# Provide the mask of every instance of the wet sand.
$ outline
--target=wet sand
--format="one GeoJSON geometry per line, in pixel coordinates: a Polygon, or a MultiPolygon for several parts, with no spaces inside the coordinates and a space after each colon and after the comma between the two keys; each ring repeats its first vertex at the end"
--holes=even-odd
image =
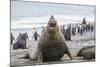
{"type": "Polygon", "coordinates": [[[11,66],[17,66],[22,65],[20,66],[24,65],[28,66],[26,65],[30,66],[28,65],[34,65],[49,64],[57,64],[66,63],[70,63],[85,62],[90,62],[95,61],[95,59],[89,60],[83,60],[82,57],[76,57],[77,53],[82,47],[87,46],[95,45],[95,36],[94,32],[87,32],[82,35],[78,34],[77,34],[74,36],[72,36],[72,41],[66,41],[66,42],[69,47],[69,49],[71,53],[73,60],[70,60],[68,56],[66,55],[64,55],[61,61],[49,62],[38,63],[35,61],[33,61],[29,59],[23,59],[25,58],[21,59],[19,58],[22,57],[26,54],[26,53],[30,51],[30,49],[29,50],[28,48],[32,47],[30,48],[32,49],[34,49],[36,46],[38,42],[38,41],[31,40],[27,40],[27,44],[27,49],[19,49],[15,50],[12,49],[13,44],[12,46],[11,44],[11,66]]]}

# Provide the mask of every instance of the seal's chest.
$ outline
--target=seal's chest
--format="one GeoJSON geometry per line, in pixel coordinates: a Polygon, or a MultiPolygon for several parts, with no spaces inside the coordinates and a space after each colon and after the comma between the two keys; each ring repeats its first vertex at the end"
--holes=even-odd
{"type": "Polygon", "coordinates": [[[43,52],[48,52],[46,51],[51,52],[55,52],[53,53],[58,52],[63,52],[64,51],[64,47],[65,47],[63,43],[59,41],[50,41],[48,42],[43,45],[42,44],[42,48],[43,52]]]}
{"type": "Polygon", "coordinates": [[[43,61],[56,61],[61,59],[61,58],[64,54],[64,49],[65,51],[63,44],[59,42],[48,42],[43,48],[41,52],[42,52],[43,56],[43,61]]]}

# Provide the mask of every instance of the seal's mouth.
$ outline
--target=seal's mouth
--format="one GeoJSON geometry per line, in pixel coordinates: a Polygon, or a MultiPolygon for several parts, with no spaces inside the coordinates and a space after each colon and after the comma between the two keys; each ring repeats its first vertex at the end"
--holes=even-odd
{"type": "Polygon", "coordinates": [[[56,23],[52,23],[54,22],[48,24],[50,25],[48,26],[52,27],[56,27],[56,23]]]}
{"type": "Polygon", "coordinates": [[[55,33],[57,30],[57,23],[49,23],[48,28],[49,33],[55,33]]]}

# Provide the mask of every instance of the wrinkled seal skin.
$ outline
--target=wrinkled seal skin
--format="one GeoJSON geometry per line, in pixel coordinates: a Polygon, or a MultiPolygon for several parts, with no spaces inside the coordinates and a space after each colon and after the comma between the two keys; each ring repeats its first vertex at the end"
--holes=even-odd
{"type": "Polygon", "coordinates": [[[81,56],[85,59],[90,60],[91,59],[95,59],[95,46],[87,46],[82,48],[81,48],[78,53],[77,56],[77,57],[81,56]]]}
{"type": "Polygon", "coordinates": [[[71,60],[72,58],[70,52],[68,48],[68,46],[66,46],[66,42],[60,30],[59,29],[58,25],[56,21],[52,15],[50,19],[51,20],[49,20],[46,28],[42,34],[42,37],[41,35],[40,39],[38,43],[38,47],[37,45],[38,49],[38,52],[39,56],[38,60],[44,62],[53,61],[57,61],[61,60],[61,58],[65,55],[63,54],[67,54],[70,58],[71,60]]]}
{"type": "Polygon", "coordinates": [[[21,49],[19,48],[25,49],[26,47],[26,41],[28,37],[27,33],[23,33],[22,35],[21,33],[17,40],[13,45],[13,49],[21,49]]]}

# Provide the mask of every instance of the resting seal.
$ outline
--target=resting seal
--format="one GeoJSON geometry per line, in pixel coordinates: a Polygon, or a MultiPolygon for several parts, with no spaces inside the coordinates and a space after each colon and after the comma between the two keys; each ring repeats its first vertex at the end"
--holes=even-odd
{"type": "Polygon", "coordinates": [[[20,34],[20,35],[17,39],[17,40],[13,45],[13,49],[21,49],[19,48],[25,49],[26,47],[26,41],[28,37],[27,33],[22,33],[24,34],[20,34]]]}
{"type": "Polygon", "coordinates": [[[86,46],[82,48],[81,48],[78,53],[77,56],[77,57],[81,56],[85,59],[90,60],[91,59],[95,59],[95,46],[86,46]]]}

